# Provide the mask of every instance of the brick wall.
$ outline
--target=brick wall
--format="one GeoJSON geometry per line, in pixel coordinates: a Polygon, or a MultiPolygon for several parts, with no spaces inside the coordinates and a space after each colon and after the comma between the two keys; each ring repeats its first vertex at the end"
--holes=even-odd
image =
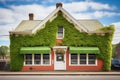
{"type": "Polygon", "coordinates": [[[120,59],[120,42],[117,46],[117,59],[120,59]]]}
{"type": "Polygon", "coordinates": [[[60,46],[63,41],[62,39],[57,39],[56,42],[56,46],[60,46]]]}

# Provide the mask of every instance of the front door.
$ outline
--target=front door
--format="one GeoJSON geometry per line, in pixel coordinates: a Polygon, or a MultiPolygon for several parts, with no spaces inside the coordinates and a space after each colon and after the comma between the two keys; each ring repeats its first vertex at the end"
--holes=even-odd
{"type": "Polygon", "coordinates": [[[66,70],[66,54],[64,53],[57,53],[56,51],[55,55],[54,68],[54,70],[66,70]]]}

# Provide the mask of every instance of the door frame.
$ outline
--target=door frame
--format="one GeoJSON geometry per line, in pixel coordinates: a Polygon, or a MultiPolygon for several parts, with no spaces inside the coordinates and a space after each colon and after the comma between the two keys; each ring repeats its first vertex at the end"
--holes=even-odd
{"type": "Polygon", "coordinates": [[[54,56],[54,70],[66,70],[66,56],[67,46],[55,46],[54,48],[53,46],[54,56]],[[65,63],[64,61],[65,65],[65,68],[63,69],[57,69],[55,64],[56,62],[56,50],[58,49],[63,49],[65,51],[64,55],[64,59],[65,63]]]}

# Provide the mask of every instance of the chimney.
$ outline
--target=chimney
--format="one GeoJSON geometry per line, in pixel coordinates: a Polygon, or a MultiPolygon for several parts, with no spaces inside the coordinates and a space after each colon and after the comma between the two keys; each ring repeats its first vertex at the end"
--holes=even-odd
{"type": "Polygon", "coordinates": [[[34,18],[34,14],[33,13],[29,13],[29,20],[33,20],[34,18]]]}
{"type": "Polygon", "coordinates": [[[62,3],[56,3],[56,8],[61,7],[62,7],[62,3]]]}

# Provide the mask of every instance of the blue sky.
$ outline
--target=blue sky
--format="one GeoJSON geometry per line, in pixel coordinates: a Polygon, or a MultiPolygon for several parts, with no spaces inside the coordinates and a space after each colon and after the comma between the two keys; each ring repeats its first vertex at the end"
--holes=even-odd
{"type": "Polygon", "coordinates": [[[119,7],[120,0],[0,0],[0,45],[8,45],[10,44],[9,39],[9,31],[14,30],[17,26],[22,20],[28,20],[28,14],[30,13],[34,13],[35,17],[35,20],[39,20],[43,19],[49,15],[54,9],[55,11],[55,4],[58,2],[62,2],[63,6],[63,8],[69,12],[74,18],[79,19],[98,19],[103,25],[107,25],[114,24],[115,26],[116,31],[115,32],[114,38],[112,43],[115,44],[120,42],[120,5],[119,7]]]}

